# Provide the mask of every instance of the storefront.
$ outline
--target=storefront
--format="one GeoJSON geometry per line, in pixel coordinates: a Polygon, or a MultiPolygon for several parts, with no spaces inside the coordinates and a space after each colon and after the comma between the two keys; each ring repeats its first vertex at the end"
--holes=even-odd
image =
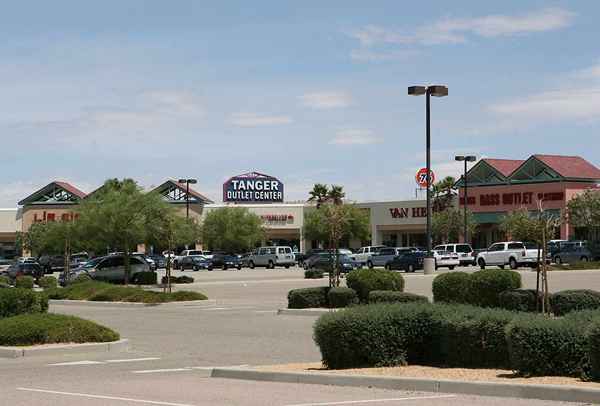
{"type": "MultiPolygon", "coordinates": [[[[548,155],[534,155],[525,160],[482,159],[467,172],[468,209],[473,212],[478,228],[472,240],[474,247],[479,248],[487,247],[492,243],[506,238],[500,229],[499,225],[506,214],[519,209],[526,209],[533,214],[541,209],[550,214],[564,217],[568,202],[575,196],[590,188],[596,188],[600,181],[600,169],[580,157],[548,155]]],[[[565,220],[553,238],[569,239],[574,236],[574,229],[565,220]]],[[[456,183],[460,189],[459,198],[460,207],[464,208],[464,179],[456,183]]]]}

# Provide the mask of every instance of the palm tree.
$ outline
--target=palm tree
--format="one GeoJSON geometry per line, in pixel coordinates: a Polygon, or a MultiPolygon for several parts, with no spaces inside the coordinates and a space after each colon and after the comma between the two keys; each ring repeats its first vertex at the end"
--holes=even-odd
{"type": "Polygon", "coordinates": [[[440,181],[434,184],[432,188],[433,194],[433,207],[434,211],[443,211],[450,207],[453,199],[456,193],[455,185],[456,181],[454,177],[448,176],[440,181]]]}
{"type": "Polygon", "coordinates": [[[330,192],[328,186],[324,184],[316,183],[313,188],[309,193],[310,197],[309,197],[308,201],[312,202],[316,202],[317,209],[318,207],[319,209],[321,205],[327,201],[328,195],[330,192]]]}
{"type": "Polygon", "coordinates": [[[333,203],[335,205],[341,205],[345,196],[345,192],[343,192],[343,187],[338,185],[332,185],[331,188],[327,194],[327,199],[333,203]]]}

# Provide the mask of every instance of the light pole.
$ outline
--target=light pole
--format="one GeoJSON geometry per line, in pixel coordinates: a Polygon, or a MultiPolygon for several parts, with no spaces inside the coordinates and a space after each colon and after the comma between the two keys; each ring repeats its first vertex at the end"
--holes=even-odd
{"type": "MultiPolygon", "coordinates": [[[[455,161],[464,161],[464,173],[463,177],[464,191],[464,231],[463,235],[465,243],[468,243],[468,233],[467,218],[468,196],[467,173],[467,163],[476,161],[476,157],[471,155],[462,156],[464,155],[455,156],[455,161]]],[[[459,197],[459,203],[460,201],[460,195],[459,197]]]]}
{"type": "Polygon", "coordinates": [[[430,151],[431,147],[430,136],[430,96],[441,97],[448,96],[448,89],[446,86],[438,85],[431,85],[429,86],[412,86],[408,87],[408,95],[416,96],[425,95],[426,97],[426,156],[427,186],[426,196],[427,204],[427,229],[426,233],[427,243],[427,254],[424,260],[424,274],[432,274],[435,269],[435,260],[432,254],[431,216],[432,218],[431,203],[431,164],[430,151]]]}
{"type": "Polygon", "coordinates": [[[196,184],[198,180],[194,179],[180,179],[177,181],[181,184],[185,183],[186,185],[186,219],[189,219],[189,185],[192,184],[196,184]]]}

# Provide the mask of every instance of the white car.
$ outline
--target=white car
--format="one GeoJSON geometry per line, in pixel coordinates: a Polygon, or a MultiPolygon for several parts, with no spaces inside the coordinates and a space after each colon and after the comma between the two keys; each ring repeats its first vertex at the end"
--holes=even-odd
{"type": "Polygon", "coordinates": [[[533,248],[528,249],[523,242],[513,241],[501,242],[492,244],[487,250],[479,253],[477,258],[477,262],[481,269],[485,269],[486,266],[497,266],[502,269],[508,265],[512,269],[516,269],[520,266],[525,266],[536,267],[538,260],[538,250],[533,248]]]}
{"type": "Polygon", "coordinates": [[[362,265],[366,265],[371,256],[376,253],[381,249],[387,247],[382,245],[381,245],[379,246],[371,246],[361,247],[354,255],[354,260],[360,264],[362,265]]]}
{"type": "Polygon", "coordinates": [[[446,267],[452,270],[456,267],[460,265],[460,260],[458,254],[453,252],[440,250],[437,249],[432,251],[434,256],[435,262],[435,269],[446,267]]]}
{"type": "Polygon", "coordinates": [[[470,244],[464,243],[447,243],[449,244],[444,244],[434,247],[434,250],[448,251],[454,253],[458,254],[460,263],[461,266],[470,265],[476,265],[476,261],[473,249],[470,244]]]}
{"type": "Polygon", "coordinates": [[[202,250],[194,250],[186,249],[188,250],[183,250],[180,254],[173,259],[173,265],[174,269],[178,269],[179,267],[179,263],[183,257],[191,256],[204,255],[202,250]]]}

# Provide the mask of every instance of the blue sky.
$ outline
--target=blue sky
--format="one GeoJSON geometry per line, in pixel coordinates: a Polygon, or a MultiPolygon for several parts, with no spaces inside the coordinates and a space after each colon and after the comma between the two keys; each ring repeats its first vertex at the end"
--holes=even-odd
{"type": "Polygon", "coordinates": [[[165,178],[194,177],[199,180],[198,190],[219,201],[222,182],[233,175],[255,170],[276,176],[286,184],[286,200],[304,199],[314,182],[342,184],[352,200],[390,200],[414,197],[414,174],[424,163],[424,98],[407,97],[406,87],[415,84],[447,84],[450,97],[432,100],[432,155],[436,176],[460,175],[460,165],[452,161],[455,154],[472,153],[479,157],[524,158],[534,153],[576,154],[600,165],[600,52],[598,48],[600,3],[591,1],[415,2],[381,1],[307,1],[298,2],[106,1],[5,2],[0,20],[0,137],[2,141],[0,207],[14,207],[19,199],[52,180],[66,180],[88,192],[110,177],[133,177],[146,187],[160,184],[165,178]]]}

